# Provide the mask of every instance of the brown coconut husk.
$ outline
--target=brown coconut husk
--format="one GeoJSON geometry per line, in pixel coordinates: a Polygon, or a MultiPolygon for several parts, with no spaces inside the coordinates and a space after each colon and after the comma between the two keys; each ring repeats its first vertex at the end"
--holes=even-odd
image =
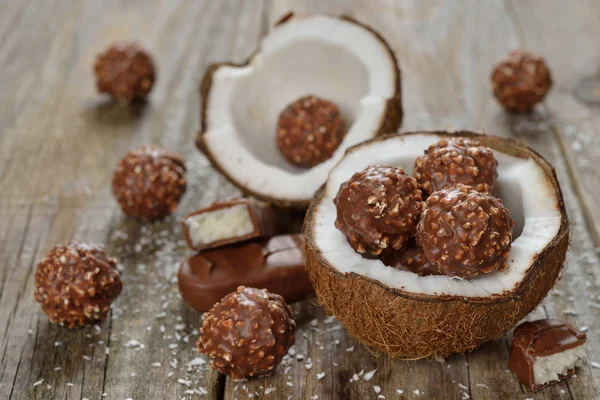
{"type": "MultiPolygon", "coordinates": [[[[200,84],[201,106],[201,128],[196,137],[196,147],[205,154],[213,166],[233,184],[246,194],[274,205],[281,208],[305,209],[310,205],[310,200],[283,199],[258,193],[245,187],[242,183],[235,180],[228,172],[226,167],[218,163],[205,144],[203,135],[207,132],[206,117],[206,111],[214,73],[223,66],[244,67],[251,63],[253,59],[261,50],[260,48],[243,63],[222,62],[209,65],[200,84]]],[[[380,34],[369,26],[362,23],[349,16],[340,16],[339,18],[349,22],[354,23],[371,32],[378,38],[387,49],[395,66],[395,95],[388,100],[377,130],[372,133],[374,137],[385,133],[396,132],[401,125],[403,117],[401,93],[401,71],[397,60],[390,46],[380,34]]],[[[291,12],[282,17],[275,25],[282,25],[297,17],[291,12]]]]}
{"type": "MultiPolygon", "coordinates": [[[[513,140],[475,134],[470,132],[457,132],[456,135],[470,137],[500,152],[523,158],[531,157],[544,169],[547,178],[556,190],[562,217],[559,231],[552,242],[539,253],[527,272],[526,276],[514,290],[501,296],[482,298],[465,298],[453,296],[435,296],[406,292],[389,288],[380,283],[355,274],[342,275],[324,259],[314,240],[315,215],[324,195],[324,186],[317,192],[308,211],[304,226],[306,266],[320,303],[342,323],[350,333],[368,346],[397,358],[410,359],[444,356],[473,349],[484,342],[498,338],[512,328],[541,302],[558,278],[564,263],[569,240],[568,219],[560,187],[553,167],[535,151],[513,140]]],[[[385,140],[387,136],[362,143],[347,150],[350,152],[380,140],[385,140]]],[[[437,135],[451,135],[446,132],[431,132],[437,135]]]]}

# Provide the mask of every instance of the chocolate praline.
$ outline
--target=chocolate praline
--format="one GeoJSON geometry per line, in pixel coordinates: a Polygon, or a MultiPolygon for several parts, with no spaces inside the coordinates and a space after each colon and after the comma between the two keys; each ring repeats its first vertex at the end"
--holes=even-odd
{"type": "Polygon", "coordinates": [[[156,78],[156,73],[154,64],[150,55],[138,45],[134,43],[120,43],[112,46],[103,53],[98,56],[94,65],[97,83],[97,88],[100,93],[107,93],[117,100],[126,103],[145,99],[151,90],[156,78]]]}
{"type": "Polygon", "coordinates": [[[185,166],[182,157],[155,146],[143,146],[128,153],[121,159],[114,172],[112,184],[114,194],[123,212],[129,216],[141,218],[148,221],[152,221],[166,216],[177,209],[178,204],[186,189],[185,166]]]}
{"type": "Polygon", "coordinates": [[[494,68],[491,77],[493,92],[498,101],[507,111],[514,112],[526,112],[531,111],[536,104],[542,101],[552,86],[552,79],[550,71],[544,59],[531,53],[521,50],[517,50],[510,53],[508,57],[497,64],[494,68]]]}
{"type": "Polygon", "coordinates": [[[277,145],[281,153],[287,161],[299,167],[308,168],[317,165],[330,158],[339,146],[345,135],[345,123],[337,106],[332,102],[313,96],[305,96],[288,105],[281,113],[278,120],[277,135],[277,145]]]}
{"type": "Polygon", "coordinates": [[[106,318],[111,303],[120,294],[122,287],[119,273],[116,268],[116,259],[110,257],[99,247],[93,244],[74,241],[63,245],[58,245],[48,252],[45,258],[39,262],[35,276],[35,298],[40,304],[52,323],[63,323],[72,328],[106,318]]]}
{"type": "Polygon", "coordinates": [[[266,290],[240,286],[237,291],[227,295],[208,312],[204,314],[204,320],[200,329],[201,335],[196,344],[199,352],[206,354],[210,357],[212,367],[236,380],[270,374],[280,362],[295,341],[294,331],[296,324],[292,317],[292,312],[280,295],[270,293],[266,290]]]}
{"type": "Polygon", "coordinates": [[[421,185],[425,197],[436,191],[453,187],[460,183],[471,186],[480,192],[492,193],[494,184],[497,177],[497,162],[491,149],[482,145],[478,141],[458,137],[460,138],[443,139],[432,145],[425,151],[424,155],[416,158],[414,169],[414,176],[421,185]]]}
{"type": "Polygon", "coordinates": [[[399,251],[384,253],[381,258],[382,262],[386,265],[397,269],[412,272],[420,276],[439,275],[443,275],[426,257],[422,249],[412,240],[411,240],[406,249],[399,251]]]}
{"type": "Polygon", "coordinates": [[[409,240],[414,236],[423,206],[422,196],[419,185],[416,180],[408,175],[400,168],[385,166],[369,166],[364,170],[355,174],[347,181],[342,184],[334,200],[337,212],[335,227],[346,235],[349,243],[357,252],[366,256],[378,256],[384,252],[404,249],[409,240]]]}
{"type": "Polygon", "coordinates": [[[470,186],[459,185],[456,187],[435,192],[428,198],[418,226],[416,240],[430,262],[444,274],[469,279],[499,270],[504,268],[511,246],[513,221],[501,200],[486,194],[473,190],[470,186]]]}

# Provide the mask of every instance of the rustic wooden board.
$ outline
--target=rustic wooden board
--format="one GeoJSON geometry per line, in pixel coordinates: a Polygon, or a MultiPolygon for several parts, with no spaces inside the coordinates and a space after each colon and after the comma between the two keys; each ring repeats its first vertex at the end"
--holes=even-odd
{"type": "MultiPolygon", "coordinates": [[[[56,0],[43,2],[8,2],[0,5],[0,186],[0,322],[0,375],[0,398],[35,399],[292,398],[346,399],[371,398],[524,399],[598,399],[600,370],[591,366],[591,361],[600,362],[600,273],[596,248],[600,246],[600,215],[594,207],[599,188],[595,164],[600,148],[592,129],[599,123],[597,108],[574,99],[573,90],[582,77],[595,75],[598,62],[599,10],[592,0],[563,1],[407,1],[229,0],[75,1],[56,0]],[[145,224],[123,217],[113,201],[110,189],[111,170],[124,152],[142,143],[156,143],[184,154],[188,167],[189,188],[178,214],[239,193],[217,174],[192,145],[199,122],[198,83],[208,62],[244,59],[253,51],[261,34],[291,8],[300,13],[327,12],[350,14],[376,27],[390,41],[402,65],[406,118],[402,129],[472,128],[526,141],[555,165],[569,211],[573,240],[564,277],[541,307],[527,318],[554,316],[588,328],[588,357],[576,378],[531,395],[505,370],[509,343],[507,338],[486,344],[474,352],[438,361],[405,362],[375,355],[351,337],[335,319],[326,316],[314,297],[292,305],[299,326],[294,351],[271,377],[235,382],[201,365],[188,367],[187,362],[203,364],[194,347],[201,316],[181,301],[173,278],[182,257],[190,254],[182,242],[176,217],[154,224],[145,224]],[[119,258],[126,289],[112,307],[111,318],[95,326],[71,331],[48,323],[32,296],[35,264],[51,246],[72,238],[98,242],[119,258]],[[159,66],[159,79],[147,106],[121,108],[96,94],[90,68],[97,53],[117,39],[137,39],[154,54],[159,66]],[[491,65],[514,47],[529,46],[547,56],[558,83],[549,98],[532,116],[507,116],[492,99],[488,81],[491,65]]],[[[286,223],[289,229],[298,229],[297,220],[286,223]]]]}

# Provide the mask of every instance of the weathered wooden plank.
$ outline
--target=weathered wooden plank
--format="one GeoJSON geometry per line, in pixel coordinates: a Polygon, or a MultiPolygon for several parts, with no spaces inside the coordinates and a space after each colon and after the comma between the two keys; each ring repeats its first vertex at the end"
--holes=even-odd
{"type": "Polygon", "coordinates": [[[3,319],[6,323],[6,329],[2,337],[2,356],[0,366],[0,398],[25,398],[26,392],[33,393],[32,385],[36,377],[32,364],[37,348],[38,338],[37,325],[39,308],[33,297],[33,288],[35,265],[40,256],[46,252],[46,241],[57,212],[56,208],[35,208],[27,212],[30,213],[27,232],[12,265],[8,266],[7,282],[0,306],[3,319]]]}
{"type": "Polygon", "coordinates": [[[592,229],[597,247],[600,247],[600,212],[597,206],[597,199],[600,194],[600,175],[597,170],[597,161],[600,157],[600,138],[596,131],[600,123],[600,92],[596,92],[596,103],[587,102],[579,96],[579,89],[585,79],[600,81],[600,49],[596,46],[587,44],[597,42],[600,31],[600,12],[595,2],[583,0],[569,3],[557,1],[533,1],[527,2],[509,1],[514,19],[518,21],[524,46],[543,55],[549,63],[554,79],[554,88],[547,98],[544,110],[556,125],[556,130],[572,173],[572,181],[583,204],[586,220],[592,229]]]}

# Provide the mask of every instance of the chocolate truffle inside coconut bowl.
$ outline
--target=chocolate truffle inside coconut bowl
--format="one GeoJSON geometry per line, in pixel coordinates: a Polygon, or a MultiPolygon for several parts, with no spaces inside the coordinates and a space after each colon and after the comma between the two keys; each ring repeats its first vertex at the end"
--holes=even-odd
{"type": "Polygon", "coordinates": [[[245,193],[282,207],[306,208],[315,191],[323,184],[330,169],[342,156],[348,147],[382,133],[395,132],[400,125],[402,117],[398,63],[389,46],[381,36],[370,28],[349,18],[320,15],[299,17],[291,14],[280,21],[261,42],[259,47],[249,61],[241,65],[226,63],[212,65],[205,74],[201,87],[202,100],[202,125],[196,143],[216,168],[245,193]]]}
{"type": "MultiPolygon", "coordinates": [[[[390,135],[370,140],[350,148],[342,159],[332,168],[327,181],[315,195],[308,212],[303,229],[306,241],[306,264],[320,302],[341,321],[351,334],[375,349],[403,359],[443,356],[472,349],[482,343],[499,337],[512,328],[540,303],[558,278],[564,262],[568,243],[568,220],[559,185],[552,167],[536,152],[512,140],[462,131],[458,132],[418,132],[390,135]],[[467,138],[491,149],[497,162],[497,177],[493,186],[493,201],[490,194],[465,190],[466,207],[478,200],[480,207],[470,218],[481,218],[473,223],[481,232],[482,221],[502,231],[492,260],[497,266],[461,276],[446,275],[443,263],[435,265],[441,273],[419,274],[393,263],[380,261],[394,255],[393,249],[385,248],[379,258],[365,257],[353,248],[344,232],[336,228],[337,213],[335,200],[341,186],[355,174],[373,165],[400,167],[408,174],[412,174],[415,161],[427,148],[443,139],[451,139],[457,137],[467,138]],[[505,242],[507,235],[512,243],[505,242]]],[[[425,202],[423,214],[430,218],[427,209],[434,201],[425,202]]],[[[481,241],[489,251],[492,240],[485,239],[481,241]]],[[[445,201],[444,196],[434,193],[435,201],[445,201]]],[[[456,217],[464,223],[468,212],[456,217]]],[[[431,246],[431,241],[423,239],[420,245],[431,246]]],[[[488,229],[486,234],[493,238],[494,232],[488,229]]],[[[431,254],[431,248],[424,248],[425,254],[431,254]]]]}

